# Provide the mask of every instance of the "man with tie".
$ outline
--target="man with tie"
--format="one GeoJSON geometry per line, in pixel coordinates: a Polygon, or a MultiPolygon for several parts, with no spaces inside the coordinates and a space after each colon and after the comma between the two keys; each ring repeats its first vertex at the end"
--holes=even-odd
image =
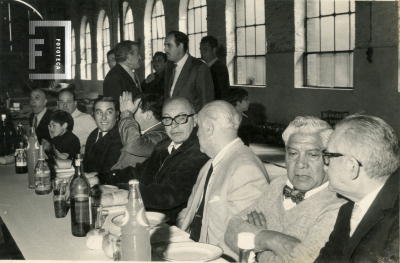
{"type": "Polygon", "coordinates": [[[200,150],[211,158],[203,167],[200,172],[189,199],[187,207],[180,213],[177,219],[177,226],[190,233],[190,238],[195,241],[217,245],[224,249],[224,254],[236,261],[235,254],[224,244],[224,235],[228,222],[233,216],[249,206],[267,190],[269,178],[264,166],[261,161],[250,148],[245,146],[237,135],[237,131],[240,124],[240,117],[231,104],[224,101],[213,101],[204,106],[198,115],[200,150]]]}
{"type": "Polygon", "coordinates": [[[121,170],[112,170],[106,173],[101,173],[97,175],[101,183],[108,184],[118,185],[122,188],[128,187],[128,183],[130,179],[135,179],[139,180],[139,187],[143,200],[146,211],[157,211],[166,214],[169,218],[168,224],[174,224],[178,214],[186,205],[199,172],[201,168],[209,159],[205,154],[200,151],[199,141],[197,137],[197,117],[193,106],[186,98],[176,97],[166,101],[163,106],[161,121],[169,138],[159,141],[155,147],[149,158],[142,163],[138,163],[135,167],[128,167],[121,170]]]}
{"type": "Polygon", "coordinates": [[[323,154],[325,166],[330,182],[329,188],[341,195],[351,200],[340,208],[336,223],[327,243],[321,250],[316,262],[399,262],[399,180],[400,154],[399,141],[392,127],[381,119],[376,117],[363,115],[352,115],[338,123],[328,143],[327,149],[323,154]]]}
{"type": "Polygon", "coordinates": [[[32,112],[29,118],[29,122],[30,126],[35,128],[37,137],[40,144],[42,144],[42,139],[45,139],[47,141],[51,141],[51,138],[48,127],[52,113],[52,111],[46,108],[47,101],[45,93],[40,89],[34,89],[30,94],[30,105],[32,112]]]}
{"type": "Polygon", "coordinates": [[[123,92],[126,91],[131,92],[133,97],[134,97],[141,92],[140,82],[138,77],[134,71],[140,67],[140,63],[141,57],[139,53],[139,44],[136,42],[128,40],[119,43],[114,47],[115,53],[115,60],[117,63],[107,74],[104,80],[103,85],[103,95],[107,97],[112,97],[116,101],[118,101],[123,92]]]}
{"type": "Polygon", "coordinates": [[[169,61],[166,66],[165,81],[165,87],[164,98],[169,98],[178,96],[187,98],[194,105],[196,113],[207,103],[214,100],[214,87],[212,78],[209,67],[199,59],[195,58],[188,54],[188,48],[189,40],[186,34],[179,31],[171,31],[166,38],[164,46],[165,46],[164,50],[169,61]]]}
{"type": "Polygon", "coordinates": [[[282,135],[286,148],[285,160],[287,171],[287,176],[282,176],[273,180],[263,195],[253,204],[238,214],[229,222],[225,237],[226,244],[238,255],[239,251],[237,244],[237,235],[241,232],[250,232],[255,234],[255,248],[258,253],[258,262],[312,262],[317,258],[320,249],[328,239],[334,225],[340,206],[346,202],[344,199],[339,199],[336,194],[328,190],[328,177],[324,169],[322,152],[326,147],[332,128],[328,123],[315,117],[300,116],[290,123],[282,135]]]}
{"type": "Polygon", "coordinates": [[[119,109],[117,101],[110,97],[103,97],[95,100],[93,106],[94,115],[97,128],[92,131],[87,139],[83,163],[84,171],[87,172],[104,172],[110,170],[113,165],[117,162],[121,154],[122,144],[118,129],[117,120],[118,122],[119,109]]]}

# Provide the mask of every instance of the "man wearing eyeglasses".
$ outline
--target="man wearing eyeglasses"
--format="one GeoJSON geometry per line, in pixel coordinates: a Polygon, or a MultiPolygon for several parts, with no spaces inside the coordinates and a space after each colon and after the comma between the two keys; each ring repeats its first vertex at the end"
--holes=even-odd
{"type": "Polygon", "coordinates": [[[88,114],[82,112],[77,109],[77,105],[76,96],[75,92],[69,88],[65,88],[60,91],[58,95],[58,99],[57,103],[58,105],[58,109],[68,112],[72,117],[74,121],[74,128],[72,132],[79,138],[81,145],[85,145],[87,139],[89,135],[97,126],[92,116],[88,114]]]}
{"type": "Polygon", "coordinates": [[[335,227],[328,241],[315,262],[399,262],[399,179],[400,155],[399,142],[392,127],[381,119],[376,117],[363,115],[354,115],[348,117],[337,124],[328,144],[327,149],[324,153],[325,170],[327,171],[330,183],[328,188],[351,200],[340,208],[335,227]]]}
{"type": "Polygon", "coordinates": [[[337,197],[335,193],[328,190],[328,177],[324,170],[324,165],[322,157],[322,152],[325,148],[332,130],[331,126],[326,122],[312,116],[300,116],[292,121],[282,135],[286,148],[285,162],[287,170],[287,175],[279,177],[273,180],[263,195],[255,203],[238,214],[229,222],[225,236],[225,242],[235,253],[239,253],[237,242],[237,234],[241,232],[250,232],[255,234],[255,247],[258,252],[258,262],[312,262],[317,258],[320,249],[328,239],[334,226],[339,209],[346,201],[337,197]]]}
{"type": "Polygon", "coordinates": [[[140,183],[139,186],[146,210],[147,211],[157,211],[166,214],[170,219],[168,223],[173,224],[179,212],[185,207],[200,170],[209,158],[201,152],[197,135],[197,117],[193,106],[186,98],[176,97],[165,101],[163,108],[161,121],[169,138],[159,141],[148,159],[142,163],[138,163],[135,167],[128,167],[121,170],[114,170],[104,173],[98,174],[101,183],[117,185],[124,189],[130,179],[138,179],[140,183]]]}

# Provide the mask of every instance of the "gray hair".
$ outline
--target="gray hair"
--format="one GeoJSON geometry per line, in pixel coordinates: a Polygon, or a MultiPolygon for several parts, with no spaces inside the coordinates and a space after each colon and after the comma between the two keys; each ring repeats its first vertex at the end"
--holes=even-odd
{"type": "Polygon", "coordinates": [[[283,140],[286,146],[291,135],[295,133],[312,134],[318,133],[321,139],[324,148],[326,148],[328,140],[330,136],[333,131],[332,127],[325,121],[313,116],[298,116],[291,122],[285,130],[282,135],[283,140]]]}
{"type": "Polygon", "coordinates": [[[238,129],[241,122],[241,115],[238,114],[233,106],[229,103],[225,101],[217,100],[218,101],[213,101],[207,104],[200,110],[199,114],[199,118],[202,119],[206,116],[211,119],[224,129],[233,129],[236,133],[238,129]]]}
{"type": "Polygon", "coordinates": [[[400,165],[400,148],[398,139],[392,127],[380,118],[366,115],[351,115],[338,123],[335,128],[343,131],[340,138],[345,146],[347,153],[358,159],[362,164],[367,174],[371,178],[375,178],[379,179],[388,176],[398,169],[400,165]]]}

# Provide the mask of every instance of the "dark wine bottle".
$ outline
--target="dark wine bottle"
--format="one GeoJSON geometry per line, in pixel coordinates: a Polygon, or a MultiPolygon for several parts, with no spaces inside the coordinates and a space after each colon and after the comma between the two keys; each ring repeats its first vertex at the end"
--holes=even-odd
{"type": "Polygon", "coordinates": [[[12,143],[13,145],[12,137],[12,133],[7,125],[6,114],[1,114],[2,125],[1,134],[1,156],[8,155],[13,153],[12,148],[13,150],[12,143]]]}
{"type": "Polygon", "coordinates": [[[71,228],[73,236],[81,237],[85,237],[91,228],[91,210],[90,189],[90,185],[88,180],[84,174],[83,171],[81,154],[77,154],[75,160],[75,173],[70,185],[70,195],[71,217],[71,228]]]}
{"type": "Polygon", "coordinates": [[[15,143],[15,172],[18,174],[23,174],[28,172],[27,165],[27,155],[26,151],[27,145],[27,141],[25,137],[24,138],[24,134],[21,122],[19,122],[17,127],[17,131],[15,143]]]}

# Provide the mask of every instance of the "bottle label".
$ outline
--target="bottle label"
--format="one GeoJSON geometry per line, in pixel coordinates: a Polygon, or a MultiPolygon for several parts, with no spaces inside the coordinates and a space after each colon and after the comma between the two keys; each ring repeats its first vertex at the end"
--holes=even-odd
{"type": "Polygon", "coordinates": [[[39,171],[35,173],[35,187],[36,189],[40,188],[40,190],[49,190],[51,189],[50,172],[49,170],[44,170],[46,171],[39,171]]]}
{"type": "Polygon", "coordinates": [[[77,197],[73,199],[71,199],[71,209],[75,210],[74,211],[73,215],[74,213],[75,222],[79,223],[88,222],[90,223],[91,219],[90,212],[90,198],[87,197],[87,194],[85,199],[85,197],[77,197]]]}
{"type": "Polygon", "coordinates": [[[16,149],[15,152],[15,158],[16,166],[18,167],[22,167],[27,166],[27,158],[26,153],[24,149],[16,149]]]}

